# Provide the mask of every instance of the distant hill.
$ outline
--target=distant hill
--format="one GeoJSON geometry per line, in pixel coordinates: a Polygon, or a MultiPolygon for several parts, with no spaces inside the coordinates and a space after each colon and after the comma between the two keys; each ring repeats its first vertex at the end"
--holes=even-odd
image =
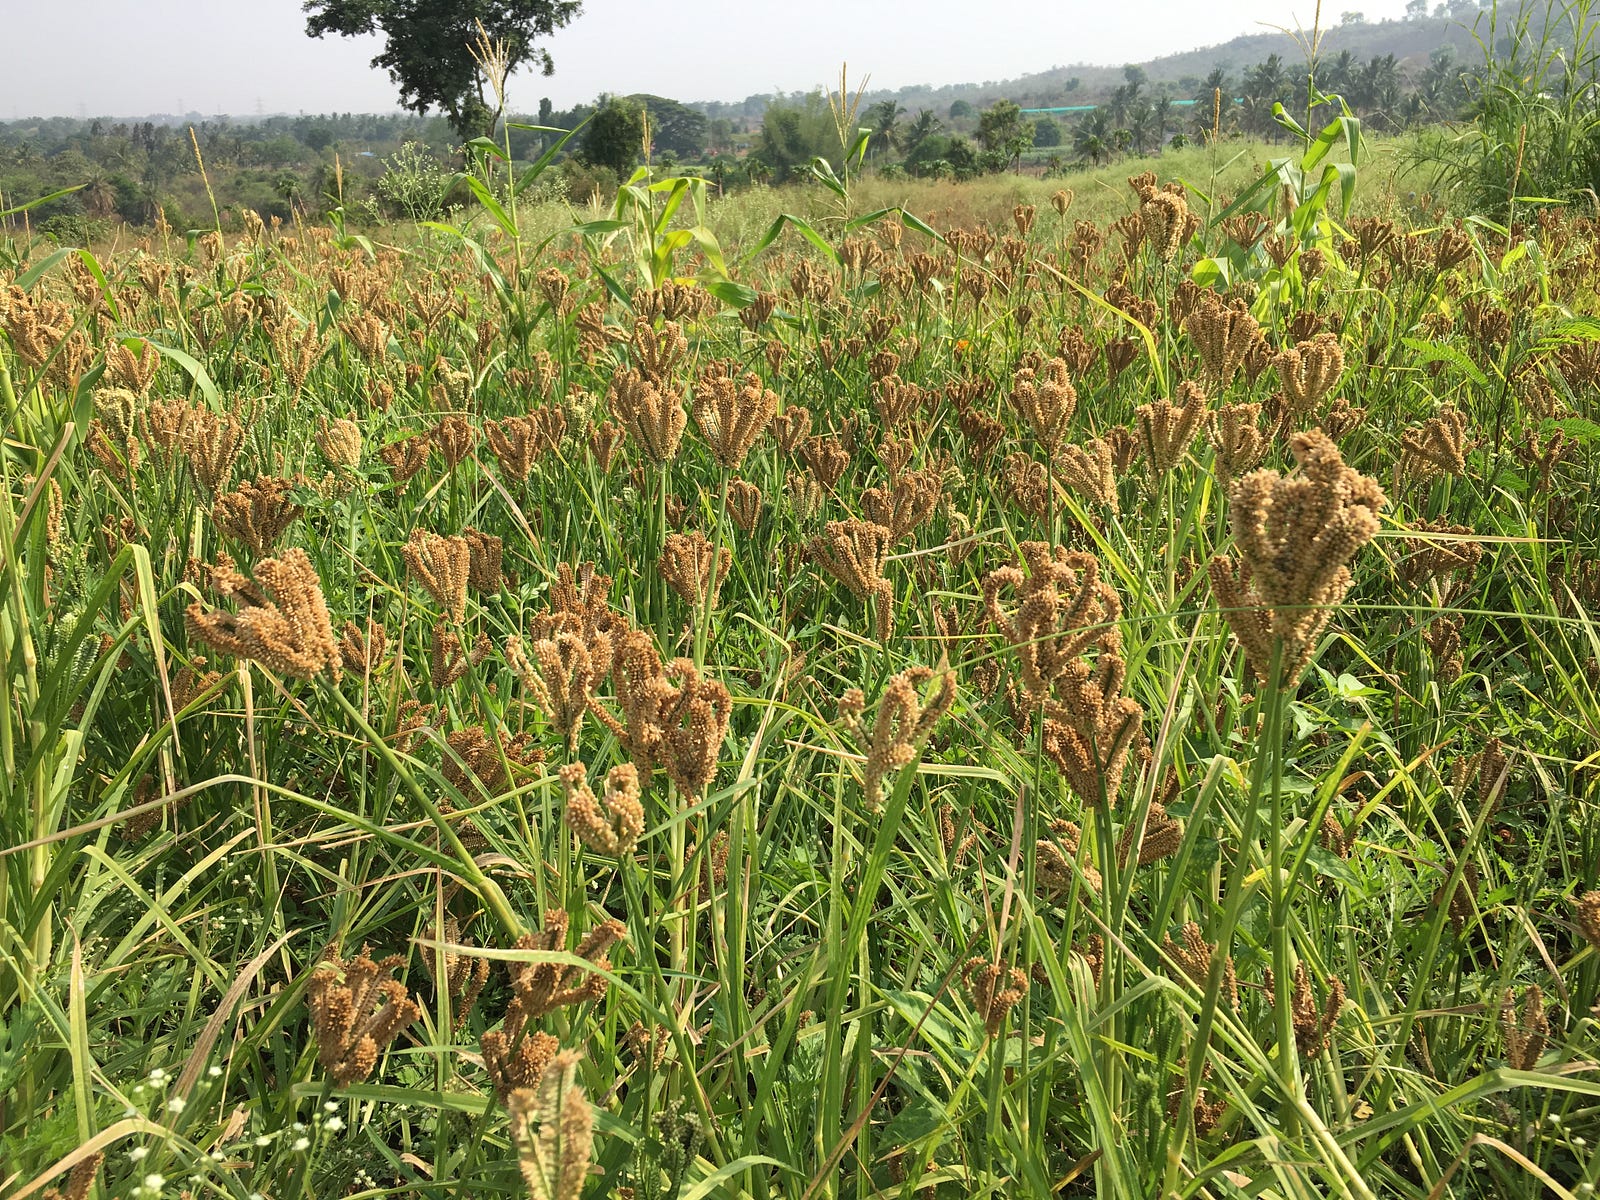
{"type": "MultiPolygon", "coordinates": [[[[1074,64],[1005,80],[942,85],[913,85],[896,89],[868,90],[864,104],[894,98],[910,115],[927,108],[942,116],[959,100],[981,109],[999,99],[1009,99],[1026,108],[1098,103],[1124,81],[1124,65],[1074,64]]],[[[1481,51],[1474,32],[1487,39],[1488,12],[1485,8],[1474,17],[1405,19],[1339,24],[1323,31],[1319,53],[1324,60],[1347,50],[1360,60],[1393,54],[1405,74],[1420,69],[1435,50],[1448,45],[1465,65],[1477,61],[1481,51]]],[[[1188,96],[1215,67],[1223,67],[1235,81],[1244,69],[1277,53],[1292,70],[1304,62],[1302,49],[1290,32],[1269,30],[1237,37],[1226,42],[1131,64],[1144,68],[1150,85],[1176,96],[1188,96]]],[[[762,97],[752,97],[743,102],[695,104],[710,115],[759,119],[762,97]]]]}

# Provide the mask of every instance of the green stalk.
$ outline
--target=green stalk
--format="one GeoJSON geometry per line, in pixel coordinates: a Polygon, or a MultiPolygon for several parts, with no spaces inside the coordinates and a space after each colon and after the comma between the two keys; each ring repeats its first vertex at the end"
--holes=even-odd
{"type": "Polygon", "coordinates": [[[327,677],[319,677],[319,683],[367,739],[370,745],[416,801],[460,863],[463,878],[489,908],[507,936],[514,939],[527,931],[516,916],[507,897],[497,883],[482,871],[452,826],[406,768],[394,751],[370,725],[350,700],[327,677]]]}

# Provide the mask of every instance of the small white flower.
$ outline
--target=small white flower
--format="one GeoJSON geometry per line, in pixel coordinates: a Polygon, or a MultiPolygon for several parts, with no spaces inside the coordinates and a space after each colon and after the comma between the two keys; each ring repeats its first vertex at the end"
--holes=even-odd
{"type": "Polygon", "coordinates": [[[254,1140],[254,1144],[259,1147],[265,1147],[271,1144],[272,1140],[271,1135],[263,1134],[257,1136],[254,1140]]]}
{"type": "Polygon", "coordinates": [[[143,1186],[145,1190],[159,1193],[164,1186],[165,1180],[163,1176],[159,1174],[152,1173],[144,1177],[143,1182],[143,1186]]]}
{"type": "Polygon", "coordinates": [[[176,1096],[169,1099],[166,1108],[173,1113],[181,1113],[185,1106],[185,1100],[181,1097],[176,1096]]]}
{"type": "Polygon", "coordinates": [[[302,1135],[294,1141],[292,1149],[297,1152],[307,1150],[310,1145],[310,1139],[302,1135]]]}
{"type": "Polygon", "coordinates": [[[329,1131],[337,1132],[343,1129],[344,1125],[343,1119],[337,1116],[332,1116],[326,1120],[325,1126],[329,1131]]]}
{"type": "Polygon", "coordinates": [[[133,1148],[129,1152],[129,1156],[132,1161],[136,1162],[140,1161],[146,1157],[149,1151],[146,1147],[141,1146],[133,1148]]]}
{"type": "Polygon", "coordinates": [[[1575,1147],[1581,1148],[1587,1145],[1586,1139],[1580,1136],[1575,1136],[1570,1140],[1575,1147]]]}
{"type": "Polygon", "coordinates": [[[148,1077],[149,1081],[152,1085],[160,1085],[166,1077],[164,1070],[158,1067],[151,1070],[148,1077]]]}
{"type": "Polygon", "coordinates": [[[330,1100],[324,1103],[323,1108],[325,1112],[330,1113],[338,1112],[339,1106],[338,1102],[330,1100]]]}
{"type": "Polygon", "coordinates": [[[219,1065],[213,1064],[208,1069],[208,1076],[211,1078],[218,1078],[223,1074],[223,1070],[219,1065]]]}

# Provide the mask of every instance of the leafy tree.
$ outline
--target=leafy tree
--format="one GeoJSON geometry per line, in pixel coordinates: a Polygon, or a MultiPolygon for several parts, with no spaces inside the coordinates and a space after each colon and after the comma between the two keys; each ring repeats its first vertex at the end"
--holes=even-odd
{"type": "Polygon", "coordinates": [[[732,148],[734,141],[734,128],[733,123],[729,118],[719,117],[709,121],[707,128],[707,141],[711,149],[716,152],[721,152],[732,148]]]}
{"type": "Polygon", "coordinates": [[[705,151],[707,136],[707,121],[705,115],[675,100],[648,94],[636,94],[627,98],[648,112],[650,137],[654,151],[664,154],[672,154],[682,158],[697,158],[705,151]]]}
{"type": "Polygon", "coordinates": [[[384,47],[371,64],[386,70],[399,87],[402,106],[421,113],[437,106],[448,116],[452,128],[463,138],[490,133],[495,115],[483,96],[483,75],[469,47],[477,37],[479,22],[490,39],[505,46],[508,72],[531,62],[547,75],[553,73],[552,57],[534,43],[570,22],[581,10],[581,0],[304,0],[308,35],[319,38],[331,33],[341,36],[382,35],[384,47]]]}
{"type": "Polygon", "coordinates": [[[1428,0],[1406,0],[1405,13],[1408,20],[1422,20],[1428,17],[1428,0]]]}
{"type": "Polygon", "coordinates": [[[806,167],[814,157],[837,158],[839,143],[838,132],[827,104],[820,92],[811,92],[800,103],[775,99],[768,104],[752,154],[768,167],[774,180],[780,183],[806,167]]]}
{"type": "Polygon", "coordinates": [[[1011,100],[999,100],[980,114],[978,138],[984,149],[988,151],[1003,151],[1010,142],[1022,134],[1021,107],[1011,100]]]}
{"type": "Polygon", "coordinates": [[[630,173],[643,148],[645,115],[645,107],[635,97],[610,97],[603,102],[585,127],[578,154],[588,164],[608,168],[620,176],[630,173]]]}
{"type": "Polygon", "coordinates": [[[949,118],[953,120],[969,118],[973,115],[973,108],[970,102],[963,99],[959,99],[952,102],[949,109],[949,118]]]}
{"type": "Polygon", "coordinates": [[[1055,121],[1048,118],[1039,118],[1033,126],[1032,145],[1041,148],[1049,148],[1061,145],[1062,141],[1062,134],[1059,124],[1055,121]]]}

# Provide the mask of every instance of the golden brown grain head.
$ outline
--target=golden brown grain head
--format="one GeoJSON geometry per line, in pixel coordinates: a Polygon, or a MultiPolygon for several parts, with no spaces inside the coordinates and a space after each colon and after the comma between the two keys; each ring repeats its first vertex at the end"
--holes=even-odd
{"type": "Polygon", "coordinates": [[[1227,404],[1206,415],[1207,438],[1213,449],[1213,467],[1220,482],[1225,485],[1259,465],[1268,448],[1268,437],[1259,424],[1262,406],[1258,403],[1227,404]]]}
{"type": "Polygon", "coordinates": [[[661,385],[642,372],[624,368],[615,373],[607,398],[607,407],[649,460],[659,465],[669,462],[676,456],[688,418],[681,394],[661,385]]]}
{"type": "Polygon", "coordinates": [[[223,577],[228,586],[224,594],[236,596],[243,604],[237,613],[224,610],[205,611],[199,602],[190,605],[186,611],[186,627],[193,638],[221,652],[257,661],[270,669],[295,678],[310,679],[326,669],[337,679],[341,671],[341,654],[317,575],[305,550],[293,548],[276,559],[263,559],[254,566],[255,585],[228,569],[223,577]]]}
{"type": "Polygon", "coordinates": [[[878,593],[886,583],[885,570],[887,555],[892,539],[889,529],[873,522],[851,518],[827,522],[823,534],[811,539],[807,546],[808,555],[859,599],[867,599],[878,593]]]}
{"type": "Polygon", "coordinates": [[[1425,479],[1438,474],[1458,476],[1466,472],[1466,456],[1474,447],[1467,416],[1452,404],[1445,404],[1435,417],[1429,418],[1420,428],[1406,431],[1402,436],[1402,471],[1410,479],[1425,479]]]}
{"type": "Polygon", "coordinates": [[[1206,395],[1193,381],[1185,381],[1179,386],[1176,404],[1164,398],[1136,407],[1136,418],[1140,438],[1152,471],[1158,475],[1171,471],[1183,461],[1206,414],[1206,395]]]}
{"type": "Polygon", "coordinates": [[[325,959],[313,972],[305,992],[320,1063],[334,1085],[345,1087],[368,1078],[384,1048],[405,1028],[421,1016],[420,1008],[411,1000],[404,986],[392,978],[392,971],[404,961],[398,954],[380,961],[372,960],[366,947],[349,963],[333,958],[325,959]]]}
{"type": "Polygon", "coordinates": [[[1204,291],[1184,323],[1184,328],[1200,357],[1204,379],[1212,391],[1219,396],[1225,391],[1258,344],[1264,345],[1264,337],[1257,322],[1245,307],[1225,304],[1213,291],[1204,291]]]}
{"type": "Polygon", "coordinates": [[[1066,902],[1071,894],[1075,880],[1081,876],[1084,886],[1080,891],[1080,902],[1087,904],[1103,887],[1103,876],[1088,857],[1082,843],[1082,830],[1076,823],[1055,818],[1048,824],[1048,836],[1037,840],[1036,847],[1036,879],[1042,894],[1057,904],[1066,902]]]}
{"type": "Polygon", "coordinates": [[[352,419],[342,418],[330,421],[325,417],[321,417],[314,439],[319,451],[330,466],[340,470],[352,470],[360,465],[363,443],[360,426],[352,419]]]}
{"type": "Polygon", "coordinates": [[[204,409],[194,409],[182,434],[183,451],[188,460],[193,477],[203,496],[212,502],[227,488],[243,442],[244,430],[239,420],[231,414],[218,416],[204,409]]]}
{"type": "Polygon", "coordinates": [[[1038,372],[1027,368],[1020,369],[1014,378],[1011,399],[1012,406],[1030,429],[1037,444],[1046,457],[1054,455],[1059,449],[1066,436],[1078,402],[1077,392],[1070,381],[1068,363],[1060,357],[1046,361],[1038,372]]]}
{"type": "MultiPolygon", "coordinates": [[[[1293,979],[1290,1003],[1293,1028],[1297,1048],[1302,1055],[1309,1058],[1319,1055],[1329,1044],[1332,1031],[1336,1023],[1345,998],[1344,985],[1338,977],[1330,976],[1327,982],[1327,995],[1321,1007],[1317,1005],[1309,974],[1304,963],[1296,963],[1293,979]]],[[[1268,987],[1269,996],[1274,994],[1275,988],[1268,987]]]]}
{"type": "Polygon", "coordinates": [[[1580,933],[1596,950],[1600,952],[1600,891],[1591,890],[1584,893],[1573,901],[1574,920],[1580,933]]]}
{"type": "Polygon", "coordinates": [[[1130,822],[1118,839],[1118,862],[1125,865],[1135,843],[1139,844],[1137,863],[1144,865],[1159,861],[1176,853],[1182,840],[1183,828],[1182,823],[1168,814],[1165,806],[1156,800],[1150,804],[1142,829],[1137,822],[1130,822]]]}
{"type": "Polygon", "coordinates": [[[1550,1033],[1550,1024],[1545,1009],[1542,989],[1536,983],[1525,990],[1520,1013],[1516,1007],[1513,992],[1507,988],[1502,1002],[1501,1017],[1507,1066],[1513,1070],[1528,1071],[1535,1069],[1544,1049],[1550,1033]]]}
{"type": "Polygon", "coordinates": [[[1146,238],[1160,263],[1171,263],[1176,257],[1182,245],[1192,233],[1189,206],[1181,193],[1162,191],[1149,195],[1141,205],[1140,216],[1146,238]]]}
{"type": "Polygon", "coordinates": [[[932,516],[943,494],[943,480],[939,472],[931,469],[893,475],[891,481],[881,487],[863,489],[861,497],[862,509],[868,521],[888,529],[891,541],[897,542],[909,536],[932,516]]]}
{"type": "Polygon", "coordinates": [[[611,768],[605,779],[603,803],[587,782],[587,772],[583,764],[574,762],[562,768],[559,774],[565,797],[565,820],[585,847],[593,853],[620,858],[629,856],[644,831],[645,820],[638,773],[631,763],[611,768]]]}
{"type": "Polygon", "coordinates": [[[430,434],[424,433],[410,436],[384,446],[379,451],[379,457],[390,467],[391,473],[397,487],[402,486],[422,469],[426,464],[432,441],[430,434]]]}
{"type": "Polygon", "coordinates": [[[239,485],[237,489],[218,498],[212,508],[213,522],[226,537],[247,547],[253,555],[262,555],[268,552],[303,513],[303,508],[292,501],[291,494],[305,480],[265,477],[239,485]]]}
{"type": "Polygon", "coordinates": [[[502,419],[485,423],[485,435],[491,449],[507,475],[519,483],[525,482],[531,473],[535,463],[546,447],[536,421],[529,417],[510,416],[502,419]]]}
{"type": "Polygon", "coordinates": [[[780,449],[786,454],[794,454],[808,436],[812,425],[812,416],[809,410],[800,405],[790,404],[774,417],[773,424],[774,433],[780,449]]]}
{"type": "Polygon", "coordinates": [[[805,439],[800,448],[800,455],[812,476],[825,493],[834,491],[850,465],[851,456],[842,439],[837,435],[814,435],[805,439]]]}
{"type": "Polygon", "coordinates": [[[471,567],[471,546],[465,537],[443,536],[415,527],[401,553],[409,574],[441,607],[452,621],[459,624],[464,618],[471,567]]]}
{"type": "Polygon", "coordinates": [[[729,483],[728,502],[728,511],[738,529],[747,536],[753,534],[760,519],[763,503],[763,494],[758,486],[746,480],[734,479],[729,483]]]}
{"type": "Polygon", "coordinates": [[[477,438],[477,433],[469,419],[464,415],[457,413],[444,416],[432,432],[432,441],[439,448],[448,469],[453,470],[470,455],[477,438]]]}
{"type": "Polygon", "coordinates": [[[351,621],[344,622],[340,639],[340,657],[345,669],[364,677],[376,671],[381,664],[387,643],[387,633],[383,625],[369,617],[364,630],[351,621]]]}
{"type": "Polygon", "coordinates": [[[986,1034],[991,1038],[1001,1036],[1009,1012],[1026,995],[1029,983],[1027,975],[1018,968],[1003,968],[996,962],[975,957],[968,960],[962,967],[962,979],[974,1008],[984,1022],[986,1034]]]}
{"type": "Polygon", "coordinates": [[[870,743],[863,770],[865,807],[872,813],[882,808],[884,783],[917,758],[937,722],[948,712],[955,698],[955,676],[947,667],[937,672],[919,665],[893,676],[886,688],[870,731],[865,729],[861,719],[864,701],[859,689],[851,689],[840,702],[841,719],[870,743]],[[925,700],[922,691],[932,681],[934,688],[925,700]]]}
{"type": "Polygon", "coordinates": [[[741,380],[730,374],[713,374],[708,371],[702,375],[694,390],[693,413],[697,425],[717,463],[726,470],[737,470],[760,436],[772,421],[777,411],[779,399],[776,393],[763,387],[758,376],[748,371],[741,380]]]}
{"type": "Polygon", "coordinates": [[[1358,550],[1375,536],[1379,527],[1377,513],[1387,501],[1376,481],[1346,466],[1333,442],[1319,431],[1294,435],[1290,446],[1301,471],[1288,477],[1272,470],[1255,470],[1235,482],[1231,493],[1230,519],[1240,558],[1220,556],[1211,560],[1210,574],[1219,605],[1259,678],[1266,679],[1275,642],[1282,641],[1282,679],[1292,683],[1309,660],[1319,635],[1352,582],[1348,566],[1358,550]]]}
{"type": "Polygon", "coordinates": [[[665,582],[696,611],[716,607],[722,585],[732,564],[732,549],[726,546],[714,547],[711,541],[703,532],[697,530],[689,533],[670,533],[664,540],[662,552],[657,561],[657,570],[665,582]]]}
{"type": "Polygon", "coordinates": [[[491,593],[499,591],[504,583],[502,572],[503,542],[499,536],[486,533],[468,525],[462,535],[468,545],[469,552],[468,583],[471,588],[482,593],[491,593]]]}

